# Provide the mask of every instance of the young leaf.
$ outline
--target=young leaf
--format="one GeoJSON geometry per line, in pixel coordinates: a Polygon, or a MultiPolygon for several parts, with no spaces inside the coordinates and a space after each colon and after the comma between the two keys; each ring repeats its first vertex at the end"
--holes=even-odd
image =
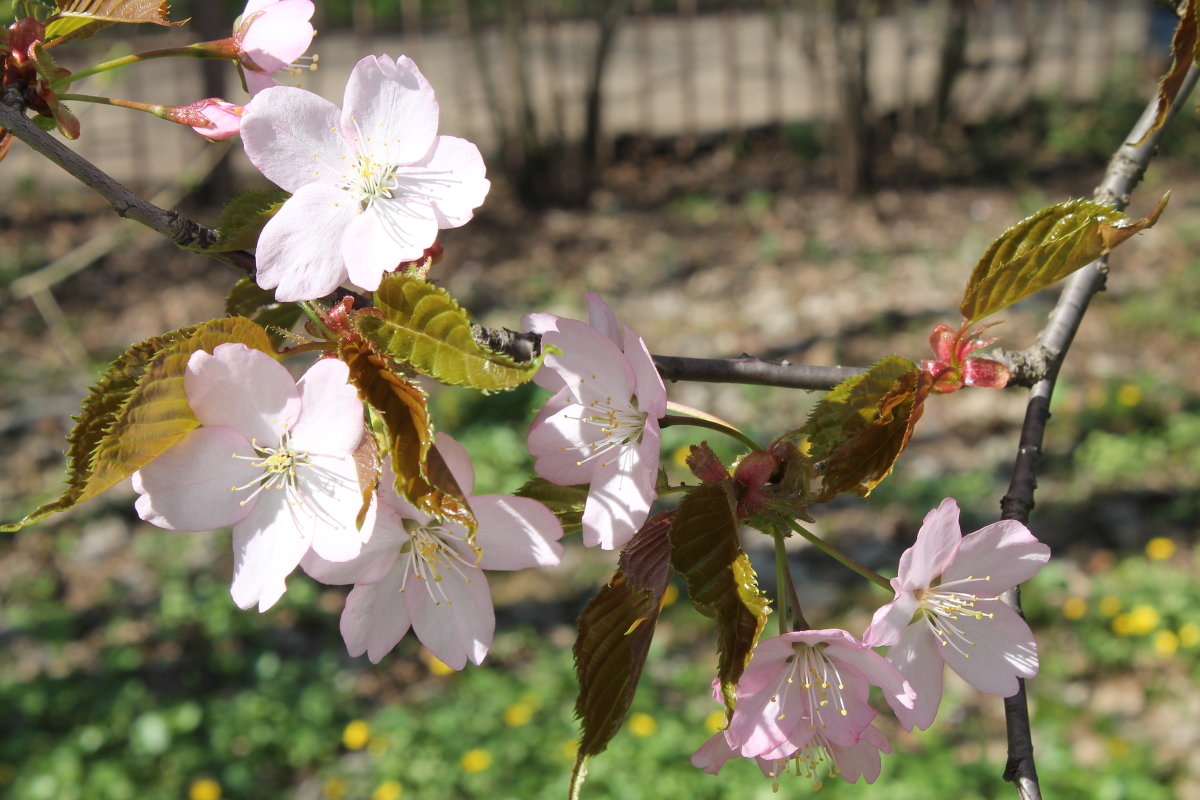
{"type": "Polygon", "coordinates": [[[730,487],[723,483],[705,483],[689,492],[678,505],[670,533],[672,567],[684,577],[693,606],[702,613],[716,619],[718,630],[718,676],[727,705],[732,709],[734,687],[743,671],[770,611],[767,598],[759,591],[750,561],[740,546],[737,521],[730,487]]]}
{"type": "Polygon", "coordinates": [[[14,20],[32,17],[43,23],[56,9],[54,4],[48,0],[12,0],[12,16],[14,20]]]}
{"type": "Polygon", "coordinates": [[[527,482],[514,494],[536,500],[544,505],[556,516],[563,527],[564,536],[580,532],[582,528],[582,515],[590,485],[562,486],[536,476],[527,482]]]}
{"type": "Polygon", "coordinates": [[[303,311],[299,304],[291,302],[281,303],[275,299],[273,290],[265,290],[258,286],[252,278],[243,276],[234,286],[226,297],[225,306],[226,313],[250,318],[265,328],[276,328],[287,330],[292,329],[303,315],[303,311]]]}
{"type": "Polygon", "coordinates": [[[505,355],[490,351],[478,344],[473,337],[469,317],[446,291],[416,277],[398,274],[384,278],[374,296],[375,307],[381,314],[361,313],[355,319],[364,338],[393,358],[412,365],[416,370],[442,383],[491,391],[511,389],[531,379],[540,366],[540,360],[521,364],[505,355]]]}
{"type": "Polygon", "coordinates": [[[246,192],[232,199],[222,210],[217,228],[218,232],[218,241],[208,249],[213,252],[223,252],[254,249],[262,229],[290,196],[287,192],[276,190],[246,192]]]}
{"type": "Polygon", "coordinates": [[[671,576],[669,531],[674,512],[667,511],[650,518],[629,542],[621,554],[618,568],[612,579],[584,609],[578,620],[579,635],[574,646],[574,655],[580,690],[576,705],[576,715],[581,720],[582,734],[571,782],[570,797],[577,797],[586,773],[586,763],[591,756],[603,751],[622,725],[634,696],[661,609],[663,597],[671,576]]]}
{"type": "Polygon", "coordinates": [[[114,23],[150,23],[166,26],[180,26],[183,22],[172,22],[167,19],[170,4],[165,0],[56,0],[59,11],[47,20],[45,41],[69,38],[86,38],[103,26],[114,23]]]}
{"type": "Polygon", "coordinates": [[[1172,39],[1172,63],[1160,82],[1155,117],[1153,123],[1134,145],[1140,145],[1153,133],[1162,127],[1188,71],[1193,64],[1200,62],[1200,53],[1197,49],[1200,39],[1197,28],[1199,1],[1189,0],[1172,39]]]}
{"type": "Polygon", "coordinates": [[[464,495],[434,443],[434,430],[429,414],[426,394],[416,383],[390,370],[387,359],[352,338],[339,340],[339,356],[349,366],[351,382],[357,387],[361,399],[376,413],[384,427],[385,446],[392,459],[392,466],[396,475],[395,490],[420,510],[433,516],[458,522],[473,532],[476,528],[475,518],[464,495]]]}
{"type": "Polygon", "coordinates": [[[68,437],[68,488],[59,498],[36,509],[19,522],[0,526],[0,531],[11,532],[95,496],[132,474],[178,441],[199,424],[191,410],[184,391],[183,376],[190,355],[200,349],[209,351],[224,342],[239,342],[273,355],[274,351],[264,330],[245,318],[236,317],[219,319],[171,332],[135,345],[115,360],[85,400],[75,428],[68,437]]]}
{"type": "Polygon", "coordinates": [[[1107,253],[1135,234],[1154,225],[1165,206],[1170,195],[1165,195],[1151,212],[1141,220],[1126,222],[1123,214],[1093,201],[1079,199],[1050,206],[1017,223],[995,240],[974,268],[959,307],[967,322],[972,324],[1052,284],[1107,253]]]}
{"type": "Polygon", "coordinates": [[[921,415],[932,377],[904,358],[892,356],[878,362],[861,375],[846,380],[825,395],[814,409],[804,427],[785,438],[805,438],[808,443],[808,455],[816,462],[823,462],[821,492],[817,501],[824,502],[841,492],[854,491],[865,496],[888,474],[910,438],[913,428],[921,415]]]}

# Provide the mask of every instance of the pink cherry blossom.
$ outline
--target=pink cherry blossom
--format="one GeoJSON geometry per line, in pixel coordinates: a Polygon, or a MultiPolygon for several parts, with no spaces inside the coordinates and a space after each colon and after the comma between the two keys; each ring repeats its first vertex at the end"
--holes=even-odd
{"type": "Polygon", "coordinates": [[[527,315],[522,324],[541,335],[543,348],[555,347],[561,353],[548,354],[534,381],[555,393],[533,421],[527,444],[534,458],[537,475],[560,485],[591,484],[582,517],[584,545],[612,549],[622,547],[644,523],[656,496],[660,440],[659,420],[666,412],[666,390],[643,340],[627,327],[618,325],[610,309],[595,294],[589,294],[590,324],[546,314],[527,315]]]}
{"type": "Polygon", "coordinates": [[[877,611],[863,638],[872,646],[891,646],[886,659],[896,665],[917,691],[916,725],[927,729],[936,716],[942,693],[943,663],[979,690],[1006,697],[1018,692],[1018,678],[1033,678],[1039,667],[1035,640],[1027,623],[997,595],[1033,577],[1050,557],[1049,548],[1037,540],[1020,522],[1007,520],[994,523],[963,537],[959,525],[959,507],[949,497],[926,516],[914,545],[902,554],[897,577],[890,582],[897,596],[877,611]]]}
{"type": "MultiPolygon", "coordinates": [[[[784,757],[771,759],[759,757],[753,759],[766,777],[776,779],[786,773],[816,781],[814,788],[819,788],[823,774],[840,777],[847,782],[854,783],[861,777],[871,784],[878,778],[881,768],[881,753],[891,753],[891,748],[883,733],[872,724],[866,727],[855,744],[848,746],[834,744],[818,731],[805,745],[784,757]]],[[[710,774],[717,774],[724,764],[740,755],[729,745],[726,732],[718,732],[694,753],[690,763],[710,774]]]]}
{"type": "Polygon", "coordinates": [[[311,0],[248,0],[245,10],[235,22],[234,39],[239,63],[243,70],[248,90],[253,96],[264,89],[276,85],[272,75],[289,68],[309,47],[315,34],[310,21],[315,9],[311,0]]]}
{"type": "Polygon", "coordinates": [[[789,758],[815,738],[842,747],[854,747],[877,713],[868,703],[870,685],[878,686],[903,726],[912,728],[913,689],[898,670],[870,648],[841,629],[795,631],[759,642],[736,689],[737,705],[725,735],[729,745],[745,757],[760,757],[771,761],[789,758]]]}
{"type": "MultiPolygon", "coordinates": [[[[366,654],[376,664],[413,628],[419,640],[442,662],[454,669],[462,669],[468,660],[479,665],[490,647],[496,622],[485,570],[513,570],[560,563],[562,526],[548,509],[531,499],[499,495],[472,496],[467,500],[479,523],[474,543],[468,541],[466,528],[456,523],[430,517],[387,489],[394,480],[388,469],[382,478],[374,530],[358,558],[335,564],[313,552],[301,564],[314,579],[333,584],[354,583],[341,617],[341,631],[351,656],[366,654]]],[[[435,443],[463,492],[470,495],[475,478],[465,449],[447,436],[439,434],[435,443]]]]}
{"type": "Polygon", "coordinates": [[[244,108],[218,98],[208,98],[191,104],[185,107],[186,111],[200,114],[208,124],[190,126],[198,133],[211,141],[221,141],[235,136],[239,133],[241,121],[244,114],[244,108]]]}
{"type": "Polygon", "coordinates": [[[316,94],[292,87],[272,87],[261,92],[248,103],[240,131],[247,156],[266,177],[292,194],[262,231],[257,248],[257,282],[264,288],[274,288],[280,301],[314,299],[328,294],[347,279],[365,290],[376,290],[383,274],[405,261],[421,259],[441,229],[465,225],[490,190],[479,148],[464,139],[438,135],[439,107],[431,86],[409,58],[367,57],[358,62],[349,78],[341,109],[316,94]]]}
{"type": "Polygon", "coordinates": [[[363,410],[344,363],[329,359],[318,361],[296,382],[280,363],[265,353],[229,342],[209,352],[197,351],[189,359],[183,381],[187,400],[201,425],[132,476],[138,515],[161,528],[204,532],[232,524],[235,559],[231,596],[242,609],[257,604],[261,612],[273,605],[285,591],[285,579],[309,549],[330,560],[342,562],[358,554],[366,535],[353,527],[362,499],[353,456],[364,433],[363,410]]]}

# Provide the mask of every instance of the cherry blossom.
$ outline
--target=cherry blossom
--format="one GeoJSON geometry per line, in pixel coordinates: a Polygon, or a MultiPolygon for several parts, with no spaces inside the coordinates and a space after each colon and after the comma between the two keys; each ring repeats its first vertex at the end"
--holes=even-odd
{"type": "Polygon", "coordinates": [[[362,502],[353,455],[364,433],[363,410],[344,363],[329,359],[317,361],[297,382],[273,357],[240,344],[226,342],[209,353],[199,350],[189,358],[183,383],[189,405],[202,425],[132,476],[138,515],[161,528],[204,532],[232,524],[235,559],[231,594],[242,609],[257,604],[261,612],[273,605],[285,591],[285,579],[309,549],[332,561],[344,561],[358,554],[366,535],[353,527],[362,502]]]}
{"type": "MultiPolygon", "coordinates": [[[[813,788],[819,788],[822,773],[837,777],[854,784],[861,776],[868,783],[873,783],[879,776],[881,769],[881,753],[891,753],[890,745],[882,732],[871,723],[862,731],[857,742],[849,746],[834,744],[818,731],[807,743],[795,751],[780,758],[753,758],[765,777],[776,779],[786,773],[817,781],[813,788]]],[[[694,753],[690,763],[710,774],[717,774],[724,764],[740,755],[730,745],[725,732],[718,732],[694,753]]]]}
{"type": "Polygon", "coordinates": [[[289,68],[309,47],[315,34],[310,21],[315,9],[311,0],[249,0],[242,14],[235,22],[234,39],[239,64],[243,69],[247,88],[252,95],[277,84],[271,75],[289,68]]]}
{"type": "MultiPolygon", "coordinates": [[[[373,532],[357,559],[336,564],[314,552],[305,557],[302,566],[314,579],[331,584],[353,584],[341,616],[341,632],[351,656],[366,654],[376,664],[412,629],[425,647],[450,668],[462,669],[468,660],[480,664],[492,642],[496,622],[485,570],[511,570],[559,564],[562,555],[560,523],[548,509],[532,499],[499,495],[479,495],[467,499],[479,526],[473,543],[462,525],[428,516],[388,489],[381,487],[373,532]]],[[[470,496],[475,478],[467,452],[450,437],[439,434],[436,444],[460,488],[470,496]]],[[[390,487],[394,478],[387,469],[379,486],[390,487]]]]}
{"type": "Polygon", "coordinates": [[[349,79],[341,109],[317,95],[297,88],[280,86],[263,90],[248,103],[240,131],[247,156],[266,177],[293,194],[263,229],[257,247],[257,282],[264,288],[274,288],[280,301],[314,299],[330,293],[347,278],[362,289],[376,290],[383,274],[403,262],[422,258],[441,228],[457,227],[469,221],[491,187],[477,146],[463,139],[438,135],[439,108],[432,87],[410,59],[368,56],[357,63],[349,79]]]}
{"type": "Polygon", "coordinates": [[[1039,667],[1035,640],[1027,623],[997,595],[1033,577],[1049,559],[1051,551],[1016,520],[998,521],[964,537],[960,531],[958,504],[949,497],[926,516],[913,546],[902,554],[897,577],[890,582],[897,596],[877,611],[863,639],[872,646],[890,645],[887,657],[917,690],[916,725],[927,729],[936,716],[943,689],[943,663],[980,691],[1007,697],[1019,691],[1018,678],[1033,678],[1039,667]]]}
{"type": "Polygon", "coordinates": [[[900,672],[872,649],[841,629],[795,631],[759,642],[736,689],[737,705],[725,735],[729,745],[745,757],[760,757],[771,761],[789,758],[815,739],[842,747],[854,747],[877,713],[867,702],[871,685],[878,686],[903,726],[912,728],[913,689],[900,672]]]}
{"type": "Polygon", "coordinates": [[[561,485],[591,484],[582,517],[584,545],[612,549],[622,547],[644,523],[655,499],[660,440],[659,420],[666,412],[666,390],[643,340],[626,326],[619,326],[607,305],[594,294],[588,294],[590,324],[547,314],[526,315],[523,325],[542,336],[542,346],[559,350],[548,354],[534,381],[555,393],[533,421],[527,444],[535,459],[535,470],[540,477],[561,485]]]}
{"type": "Polygon", "coordinates": [[[219,98],[210,98],[194,102],[183,109],[187,111],[199,114],[207,124],[192,125],[193,130],[202,136],[212,141],[220,141],[233,137],[239,133],[241,121],[244,114],[244,108],[219,98]]]}

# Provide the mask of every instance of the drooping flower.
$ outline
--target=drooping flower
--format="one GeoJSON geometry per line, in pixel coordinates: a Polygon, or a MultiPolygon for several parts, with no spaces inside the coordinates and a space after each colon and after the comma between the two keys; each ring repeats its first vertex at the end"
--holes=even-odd
{"type": "Polygon", "coordinates": [[[296,382],[276,359],[240,344],[226,343],[209,352],[197,351],[189,359],[184,378],[186,397],[201,425],[132,476],[138,515],[153,524],[173,530],[206,531],[232,524],[235,559],[231,594],[242,609],[257,604],[261,612],[273,605],[285,591],[285,579],[310,548],[325,558],[342,562],[358,554],[366,534],[355,529],[354,522],[362,502],[353,455],[364,433],[363,410],[344,363],[329,359],[318,361],[296,382]]]}
{"type": "Polygon", "coordinates": [[[948,498],[926,516],[914,545],[902,554],[897,577],[890,582],[897,596],[877,611],[863,639],[872,646],[891,646],[886,659],[896,666],[917,691],[916,726],[927,729],[936,716],[942,693],[944,663],[980,691],[1007,697],[1019,691],[1018,678],[1033,678],[1039,667],[1035,639],[1027,623],[998,597],[1001,593],[1033,577],[1049,559],[1051,551],[1018,522],[1004,519],[963,537],[959,525],[959,509],[954,499],[948,498]]]}
{"type": "Polygon", "coordinates": [[[181,110],[190,114],[198,114],[202,119],[201,124],[190,124],[195,132],[212,141],[221,141],[235,136],[239,133],[241,121],[244,114],[244,108],[219,98],[207,98],[188,105],[181,110]]]}
{"type": "Polygon", "coordinates": [[[584,545],[612,549],[622,547],[645,522],[656,494],[660,439],[659,419],[666,413],[666,390],[643,340],[627,327],[617,325],[614,315],[597,295],[588,294],[590,324],[546,314],[527,315],[522,324],[542,336],[542,348],[557,347],[561,354],[548,354],[534,381],[555,393],[533,421],[527,442],[539,476],[561,485],[591,484],[582,517],[584,545]]]}
{"type": "MultiPolygon", "coordinates": [[[[861,733],[858,742],[849,746],[834,744],[818,731],[803,747],[781,758],[755,757],[755,762],[766,778],[777,779],[786,773],[816,781],[813,788],[819,788],[823,775],[840,777],[847,782],[854,783],[861,777],[868,783],[873,783],[879,776],[881,769],[881,753],[892,753],[885,735],[871,723],[861,733]]],[[[710,774],[717,774],[724,764],[740,755],[729,744],[725,732],[718,732],[694,753],[690,763],[710,774]]]]}
{"type": "Polygon", "coordinates": [[[864,643],[841,629],[795,631],[759,642],[736,689],[737,705],[725,734],[728,744],[745,757],[761,757],[770,761],[790,758],[814,740],[844,747],[853,747],[878,713],[867,703],[871,684],[878,686],[903,726],[912,728],[913,689],[898,670],[864,643]]]}
{"type": "Polygon", "coordinates": [[[234,34],[238,63],[242,67],[248,91],[253,95],[276,84],[273,75],[290,67],[309,47],[315,34],[310,21],[314,11],[312,0],[249,0],[243,12],[234,24],[234,34]]]}
{"type": "MultiPolygon", "coordinates": [[[[389,490],[393,477],[388,469],[382,477],[373,533],[357,559],[335,564],[313,552],[301,564],[312,577],[329,584],[355,584],[347,598],[341,619],[341,631],[351,656],[366,654],[376,664],[412,629],[423,644],[439,660],[454,669],[463,669],[467,660],[479,665],[493,639],[495,617],[485,570],[511,570],[558,564],[562,555],[560,522],[546,507],[530,499],[503,495],[479,495],[467,499],[479,525],[473,545],[461,524],[429,517],[389,490]]],[[[439,434],[435,443],[462,491],[470,496],[475,477],[466,451],[450,437],[439,434]]]]}
{"type": "Polygon", "coordinates": [[[247,157],[270,180],[293,194],[263,229],[257,245],[257,282],[264,288],[274,288],[280,301],[314,299],[330,293],[347,278],[362,289],[376,290],[383,274],[403,262],[422,258],[441,228],[457,227],[469,221],[491,187],[477,146],[463,139],[438,135],[439,108],[432,87],[410,59],[368,56],[357,63],[347,85],[342,109],[313,93],[284,85],[262,91],[249,102],[240,130],[247,157]]]}

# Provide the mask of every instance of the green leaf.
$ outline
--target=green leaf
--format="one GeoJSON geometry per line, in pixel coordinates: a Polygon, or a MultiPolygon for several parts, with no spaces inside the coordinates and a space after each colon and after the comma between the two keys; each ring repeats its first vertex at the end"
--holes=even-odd
{"type": "Polygon", "coordinates": [[[905,447],[920,416],[933,378],[911,362],[899,356],[890,356],[873,365],[863,374],[843,381],[820,400],[803,428],[784,437],[804,439],[808,445],[808,457],[819,463],[822,485],[817,500],[823,502],[842,492],[852,491],[865,496],[888,475],[905,447]]]}
{"type": "Polygon", "coordinates": [[[258,286],[252,278],[244,277],[237,282],[226,297],[225,306],[226,314],[249,317],[266,329],[276,328],[286,331],[292,329],[304,314],[303,310],[298,303],[276,301],[273,290],[265,290],[258,286]]]}
{"type": "Polygon", "coordinates": [[[222,210],[217,228],[218,232],[217,242],[206,251],[215,252],[225,252],[239,250],[254,250],[263,227],[278,211],[290,196],[287,192],[276,190],[243,193],[232,199],[222,210]]]}
{"type": "Polygon", "coordinates": [[[14,21],[30,17],[34,18],[43,23],[56,9],[55,5],[47,0],[12,0],[12,13],[14,21]]]}
{"type": "Polygon", "coordinates": [[[224,342],[236,342],[275,355],[265,331],[247,319],[235,317],[219,319],[175,331],[136,344],[113,362],[85,400],[75,428],[68,437],[68,488],[59,498],[36,509],[20,521],[0,526],[0,531],[11,532],[98,495],[150,462],[200,424],[190,409],[184,389],[184,371],[191,354],[199,350],[209,351],[224,342]]]}
{"type": "Polygon", "coordinates": [[[1135,222],[1126,222],[1123,214],[1107,206],[1088,200],[1074,200],[1048,207],[1017,223],[995,240],[974,268],[959,308],[968,322],[972,324],[1052,284],[1107,253],[1135,234],[1154,225],[1166,204],[1169,194],[1163,197],[1149,215],[1135,222]]]}
{"type": "Polygon", "coordinates": [[[770,611],[767,598],[759,591],[749,559],[741,548],[733,499],[728,486],[723,483],[705,483],[689,492],[678,505],[670,533],[672,567],[684,577],[693,606],[702,613],[716,619],[718,631],[718,675],[727,707],[732,709],[734,687],[743,671],[770,611]]]}
{"type": "Polygon", "coordinates": [[[375,307],[380,314],[360,313],[355,319],[361,334],[383,352],[442,383],[490,391],[511,389],[531,379],[540,366],[540,359],[526,363],[519,363],[506,355],[493,352],[478,344],[473,336],[469,317],[446,291],[416,277],[397,274],[384,279],[374,295],[375,307]]]}
{"type": "Polygon", "coordinates": [[[1189,0],[1172,39],[1172,63],[1160,82],[1155,117],[1153,123],[1135,145],[1140,145],[1153,133],[1161,128],[1173,104],[1189,68],[1196,63],[1200,63],[1200,53],[1197,49],[1200,39],[1197,28],[1198,8],[1198,0],[1189,0]]]}
{"type": "Polygon", "coordinates": [[[563,527],[564,535],[579,533],[582,528],[582,515],[590,485],[561,486],[539,477],[530,479],[514,493],[518,496],[530,498],[543,504],[556,516],[563,527]]]}
{"type": "Polygon", "coordinates": [[[637,688],[672,572],[669,559],[671,547],[668,536],[674,512],[667,511],[650,518],[629,542],[621,554],[618,568],[612,579],[584,609],[578,620],[579,635],[574,646],[574,658],[580,689],[575,711],[581,722],[582,732],[569,795],[578,797],[590,757],[604,750],[623,724],[637,688]]]}
{"type": "Polygon", "coordinates": [[[383,425],[385,443],[396,477],[394,489],[419,509],[435,517],[460,522],[474,535],[476,521],[465,496],[434,443],[434,431],[425,392],[413,381],[392,371],[387,359],[353,338],[339,340],[339,355],[349,368],[351,381],[356,387],[363,402],[373,410],[383,425]]]}

